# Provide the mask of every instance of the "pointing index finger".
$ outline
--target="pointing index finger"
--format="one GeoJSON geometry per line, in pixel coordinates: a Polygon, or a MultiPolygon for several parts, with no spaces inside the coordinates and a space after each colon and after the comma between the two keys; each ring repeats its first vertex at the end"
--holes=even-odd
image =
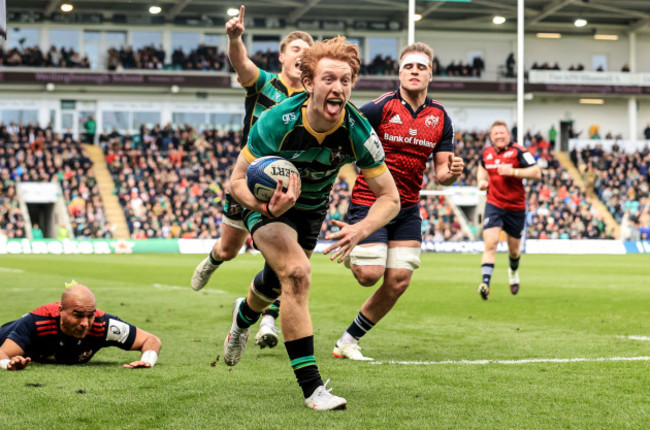
{"type": "Polygon", "coordinates": [[[245,6],[243,5],[240,6],[239,19],[240,23],[242,23],[243,25],[244,22],[245,6]]]}

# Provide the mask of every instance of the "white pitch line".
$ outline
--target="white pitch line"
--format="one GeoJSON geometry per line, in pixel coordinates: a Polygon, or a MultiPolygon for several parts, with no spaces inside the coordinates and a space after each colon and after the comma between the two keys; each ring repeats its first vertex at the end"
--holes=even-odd
{"type": "Polygon", "coordinates": [[[2,267],[0,267],[0,271],[5,272],[18,273],[22,273],[25,272],[21,269],[17,269],[2,267]]]}
{"type": "Polygon", "coordinates": [[[633,340],[646,341],[650,341],[650,337],[644,336],[636,336],[630,335],[632,336],[626,336],[627,339],[633,340]]]}
{"type": "Polygon", "coordinates": [[[510,360],[466,360],[426,361],[381,361],[371,362],[368,364],[381,365],[468,365],[506,364],[553,363],[591,362],[624,361],[650,361],[650,356],[640,356],[638,357],[609,357],[587,358],[570,358],[562,359],[544,358],[532,359],[510,360]]]}

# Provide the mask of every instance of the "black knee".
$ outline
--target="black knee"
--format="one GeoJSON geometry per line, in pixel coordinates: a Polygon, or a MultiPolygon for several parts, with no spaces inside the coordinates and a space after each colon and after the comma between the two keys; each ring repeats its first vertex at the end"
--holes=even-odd
{"type": "Polygon", "coordinates": [[[264,269],[255,276],[253,283],[256,295],[261,299],[271,303],[279,297],[281,292],[281,285],[277,275],[269,265],[265,263],[264,269]]]}

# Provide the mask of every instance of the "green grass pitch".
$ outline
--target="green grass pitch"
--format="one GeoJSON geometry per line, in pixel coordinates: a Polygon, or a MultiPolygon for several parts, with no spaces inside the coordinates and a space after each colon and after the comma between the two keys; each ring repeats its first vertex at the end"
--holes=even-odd
{"type": "Polygon", "coordinates": [[[480,255],[424,254],[411,286],[389,315],[362,340],[363,352],[380,363],[372,364],[333,359],[331,349],[373,289],[358,286],[349,271],[320,255],[314,255],[310,307],[315,330],[316,359],[324,379],[330,378],[335,394],[348,398],[347,411],[315,412],[305,408],[283,345],[261,351],[251,343],[258,326],[252,327],[250,345],[240,363],[232,369],[217,359],[231,322],[231,307],[234,299],[245,294],[253,275],[261,268],[261,256],[244,255],[220,268],[204,291],[194,292],[188,287],[192,271],[203,255],[26,256],[0,256],[0,323],[12,320],[40,305],[59,300],[64,283],[72,279],[90,286],[97,296],[98,307],[161,337],[164,346],[155,369],[122,369],[121,364],[135,360],[140,354],[112,348],[101,350],[89,364],[80,366],[31,365],[21,372],[0,371],[0,428],[65,429],[447,429],[650,428],[650,262],[647,256],[556,256],[524,255],[520,270],[522,285],[519,296],[511,296],[507,284],[507,257],[499,254],[489,303],[481,301],[475,289],[480,280],[480,255]],[[633,361],[614,361],[615,357],[641,357],[633,361]],[[589,359],[585,361],[547,361],[551,359],[589,359]]]}

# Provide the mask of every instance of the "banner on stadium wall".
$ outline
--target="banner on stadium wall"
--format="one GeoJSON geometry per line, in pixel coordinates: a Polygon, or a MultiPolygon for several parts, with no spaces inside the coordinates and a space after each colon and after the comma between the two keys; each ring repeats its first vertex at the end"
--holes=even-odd
{"type": "Polygon", "coordinates": [[[650,241],[634,241],[632,242],[623,242],[625,247],[626,253],[637,253],[650,254],[650,241]]]}
{"type": "MultiPolygon", "coordinates": [[[[118,254],[153,253],[208,254],[214,244],[214,239],[157,239],[135,240],[101,239],[42,239],[38,240],[1,238],[0,243],[0,255],[7,254],[118,254]]],[[[612,240],[534,240],[525,240],[525,252],[529,254],[611,254],[644,253],[650,254],[650,241],[625,242],[612,240]]],[[[422,252],[453,253],[483,253],[484,245],[482,241],[445,242],[438,243],[427,241],[422,244],[422,252]]],[[[333,242],[319,241],[314,252],[321,253],[333,242]]],[[[507,252],[507,242],[500,242],[496,251],[503,253],[507,252]]],[[[243,247],[240,253],[246,252],[243,247]]]]}
{"type": "Polygon", "coordinates": [[[178,239],[119,240],[115,239],[64,239],[60,240],[52,239],[31,240],[27,239],[6,239],[0,239],[0,255],[5,254],[53,254],[57,255],[64,254],[121,254],[144,253],[180,253],[178,239]]]}

